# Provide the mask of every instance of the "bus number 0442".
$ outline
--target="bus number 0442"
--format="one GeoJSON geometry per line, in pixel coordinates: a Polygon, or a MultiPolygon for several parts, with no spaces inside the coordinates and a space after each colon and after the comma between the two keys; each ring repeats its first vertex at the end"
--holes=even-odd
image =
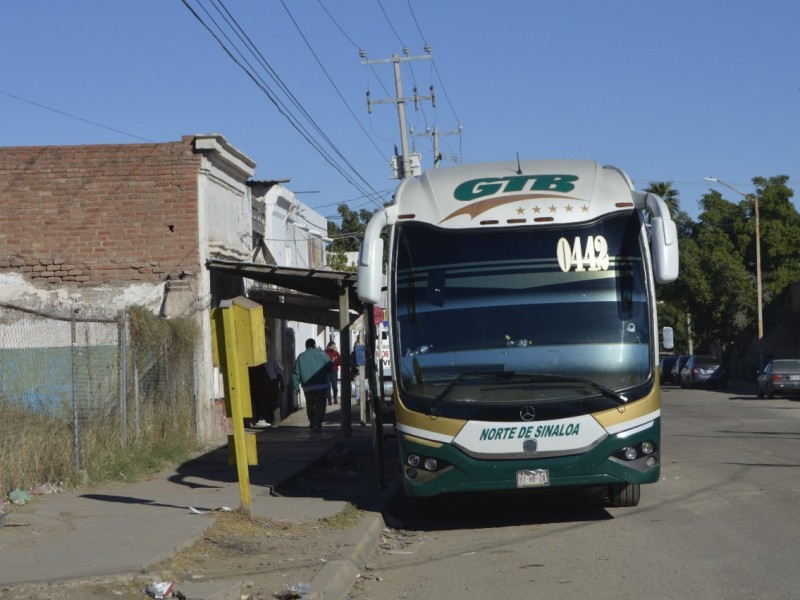
{"type": "Polygon", "coordinates": [[[604,236],[588,236],[583,244],[580,237],[575,236],[573,245],[565,238],[560,238],[557,245],[557,257],[560,268],[564,272],[570,272],[574,267],[575,272],[608,270],[609,266],[608,244],[604,236]]]}

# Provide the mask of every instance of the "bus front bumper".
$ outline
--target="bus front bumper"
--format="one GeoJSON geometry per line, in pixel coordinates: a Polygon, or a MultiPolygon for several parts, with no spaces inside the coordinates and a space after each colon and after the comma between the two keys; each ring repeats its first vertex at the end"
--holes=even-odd
{"type": "Polygon", "coordinates": [[[586,453],[546,458],[504,459],[480,459],[472,457],[453,445],[420,443],[411,436],[400,434],[399,438],[403,483],[406,494],[421,497],[432,496],[444,493],[475,491],[497,491],[519,489],[519,473],[525,471],[547,470],[547,487],[574,486],[601,486],[616,483],[644,484],[657,482],[660,477],[660,449],[657,444],[660,439],[660,423],[657,419],[654,427],[627,438],[612,435],[586,453]],[[648,442],[654,445],[653,451],[646,455],[641,452],[642,445],[648,442]],[[626,448],[638,449],[637,456],[633,458],[625,457],[626,448]]]}

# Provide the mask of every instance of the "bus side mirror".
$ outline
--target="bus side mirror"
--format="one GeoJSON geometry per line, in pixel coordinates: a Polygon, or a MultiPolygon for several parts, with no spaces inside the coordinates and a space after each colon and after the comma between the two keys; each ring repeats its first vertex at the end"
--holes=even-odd
{"type": "Polygon", "coordinates": [[[656,282],[660,284],[669,283],[677,279],[679,272],[679,254],[677,229],[666,204],[659,196],[648,192],[645,199],[646,205],[652,216],[650,228],[651,232],[651,252],[653,264],[654,275],[656,282]]]}
{"type": "Polygon", "coordinates": [[[665,220],[658,217],[652,219],[651,226],[652,238],[652,251],[654,274],[656,282],[661,284],[673,282],[678,277],[679,269],[679,258],[676,226],[671,219],[665,220]]]}
{"type": "Polygon", "coordinates": [[[394,224],[397,212],[396,204],[375,213],[367,225],[360,249],[357,270],[357,295],[362,302],[375,305],[379,303],[382,289],[383,239],[380,236],[384,227],[394,224]]]}
{"type": "Polygon", "coordinates": [[[664,327],[662,331],[662,345],[664,349],[669,350],[674,349],[674,344],[673,329],[670,327],[664,327]]]}

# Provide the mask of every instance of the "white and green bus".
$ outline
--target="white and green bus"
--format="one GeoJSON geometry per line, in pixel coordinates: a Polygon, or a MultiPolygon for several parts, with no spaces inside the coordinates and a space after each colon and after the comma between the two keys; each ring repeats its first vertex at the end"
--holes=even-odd
{"type": "MultiPolygon", "coordinates": [[[[639,502],[641,484],[657,482],[660,474],[660,406],[658,364],[660,336],[657,326],[654,284],[671,282],[678,276],[678,245],[675,225],[662,198],[636,190],[625,172],[587,160],[501,162],[436,169],[401,182],[393,204],[375,214],[366,230],[358,262],[358,294],[365,303],[377,303],[382,291],[382,271],[385,264],[395,414],[405,493],[416,498],[454,492],[564,486],[605,486],[612,506],[634,506],[639,502]],[[380,235],[389,228],[388,259],[380,235]]],[[[671,345],[672,330],[663,330],[664,345],[671,345]]]]}

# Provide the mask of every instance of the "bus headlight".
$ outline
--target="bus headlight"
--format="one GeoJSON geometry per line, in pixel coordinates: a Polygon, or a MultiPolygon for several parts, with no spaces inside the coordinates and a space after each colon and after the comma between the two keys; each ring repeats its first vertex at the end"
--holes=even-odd
{"type": "Polygon", "coordinates": [[[435,457],[411,453],[406,455],[404,463],[405,473],[408,479],[415,479],[419,480],[428,479],[437,475],[451,466],[448,462],[435,457]]]}
{"type": "Polygon", "coordinates": [[[659,463],[658,449],[654,440],[647,440],[634,445],[622,447],[615,451],[609,456],[609,460],[616,462],[623,465],[627,468],[635,470],[641,473],[646,473],[652,469],[658,467],[659,463]]]}
{"type": "Polygon", "coordinates": [[[437,469],[438,465],[437,461],[435,459],[431,458],[426,458],[423,464],[424,468],[429,471],[434,471],[437,469]]]}
{"type": "Polygon", "coordinates": [[[638,463],[644,467],[651,468],[658,464],[658,458],[656,445],[653,440],[647,440],[638,444],[621,448],[612,454],[612,458],[628,463],[638,463]]]}

